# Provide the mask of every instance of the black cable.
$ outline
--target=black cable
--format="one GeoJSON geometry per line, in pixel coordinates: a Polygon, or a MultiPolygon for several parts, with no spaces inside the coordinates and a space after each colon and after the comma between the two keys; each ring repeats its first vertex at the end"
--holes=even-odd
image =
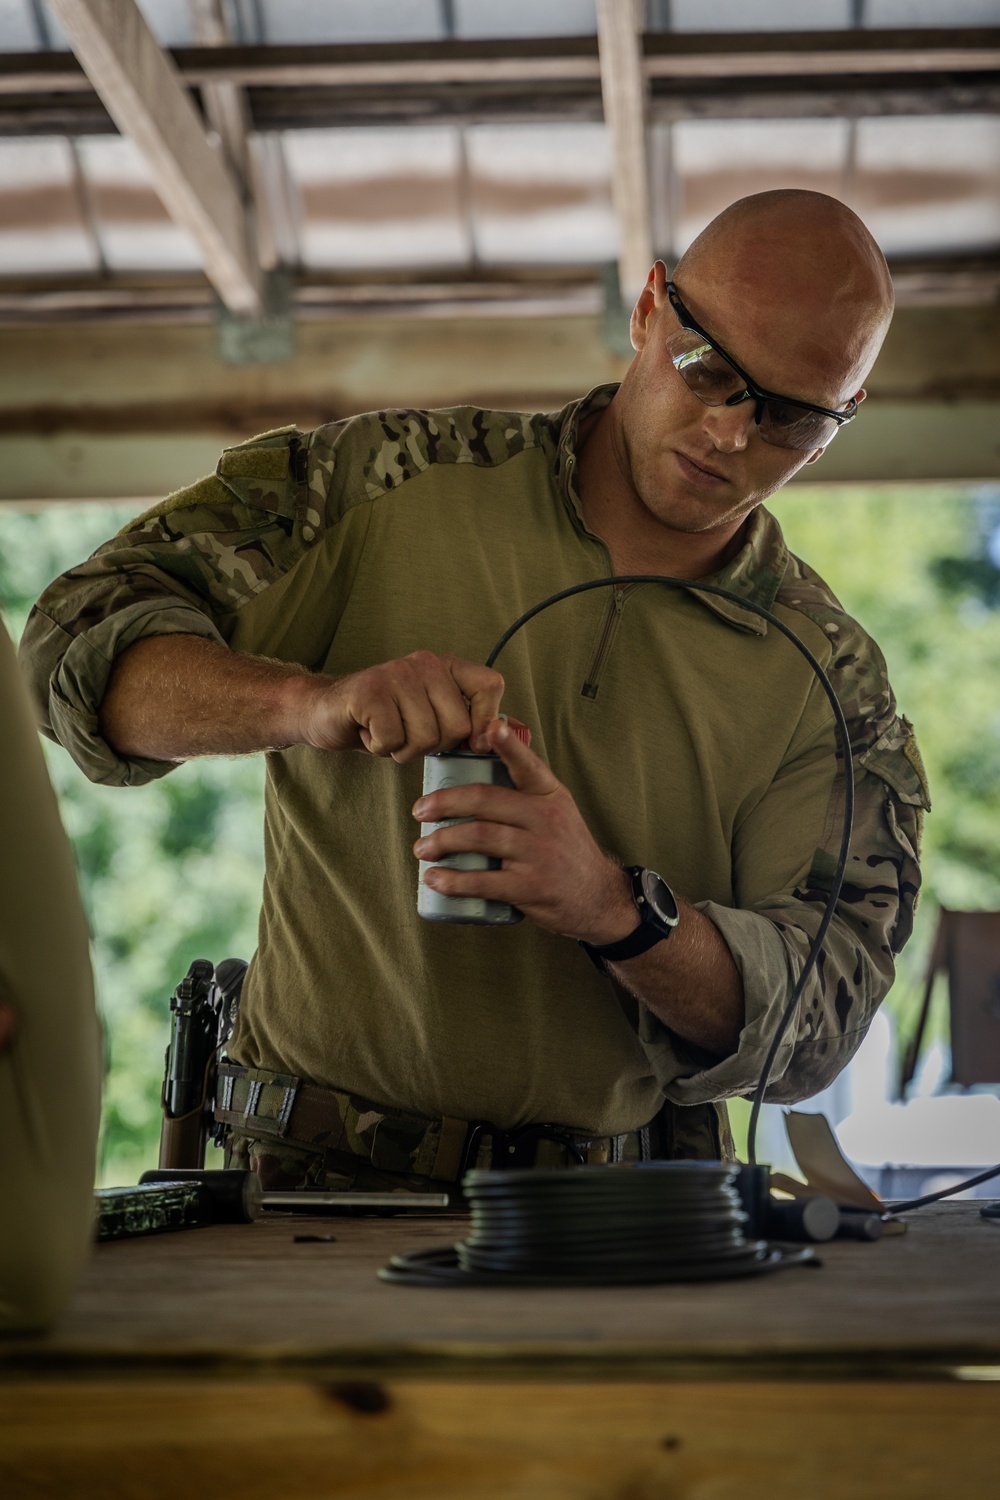
{"type": "Polygon", "coordinates": [[[396,1257],[379,1273],[382,1279],[412,1285],[446,1284],[568,1286],[700,1281],[756,1274],[812,1261],[809,1252],[782,1252],[745,1233],[747,1221],[735,1183],[739,1168],[727,1162],[657,1162],[579,1166],[574,1168],[470,1171],[462,1181],[472,1214],[469,1236],[457,1244],[396,1257]]]}
{"type": "Polygon", "coordinates": [[[914,1210],[941,1200],[991,1179],[1000,1176],[1000,1164],[997,1165],[977,1175],[957,1183],[952,1186],[918,1198],[898,1203],[892,1202],[886,1204],[892,1214],[914,1210]]]}
{"type": "Polygon", "coordinates": [[[806,659],[820,683],[832,707],[844,770],[845,800],[843,828],[839,856],[826,906],[801,972],[779,1021],[764,1061],[759,1081],[754,1091],[748,1134],[748,1160],[751,1165],[756,1164],[756,1135],[760,1110],[775,1058],[809,976],[816,962],[836,908],[845,875],[853,826],[854,792],[853,760],[849,732],[842,708],[824,669],[803,641],[772,612],[763,606],[719,585],[655,574],[627,574],[586,581],[550,595],[521,615],[501,636],[488,656],[486,666],[493,667],[501,651],[515,634],[536,615],[562,600],[590,590],[634,583],[660,583],[673,588],[718,596],[749,610],[767,621],[789,640],[806,659]]]}

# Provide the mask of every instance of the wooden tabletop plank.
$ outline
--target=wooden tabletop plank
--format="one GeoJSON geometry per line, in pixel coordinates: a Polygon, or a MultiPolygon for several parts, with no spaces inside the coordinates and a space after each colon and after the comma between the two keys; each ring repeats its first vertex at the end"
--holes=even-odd
{"type": "Polygon", "coordinates": [[[234,1370],[345,1368],[428,1372],[448,1367],[561,1369],[691,1370],[700,1364],[718,1374],[794,1368],[874,1374],[906,1367],[930,1374],[957,1367],[1000,1367],[1000,1225],[981,1219],[975,1204],[951,1203],[913,1213],[907,1234],[873,1243],[837,1242],[816,1248],[823,1264],[740,1280],[682,1285],[568,1289],[414,1288],[381,1283],[375,1272],[394,1254],[455,1241],[466,1232],[462,1218],[405,1215],[389,1219],[269,1217],[253,1225],[212,1228],[97,1246],[77,1295],[54,1331],[40,1338],[0,1341],[0,1377],[116,1368],[234,1370]],[[295,1234],[334,1234],[334,1243],[294,1243],[295,1234]]]}

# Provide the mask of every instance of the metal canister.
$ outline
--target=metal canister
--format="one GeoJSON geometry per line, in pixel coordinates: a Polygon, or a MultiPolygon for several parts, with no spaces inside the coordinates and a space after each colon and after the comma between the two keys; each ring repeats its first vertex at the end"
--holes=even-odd
{"type": "MultiPolygon", "coordinates": [[[[523,913],[508,903],[476,897],[447,897],[424,884],[424,873],[435,866],[464,871],[498,869],[502,861],[494,857],[472,852],[460,852],[432,862],[419,861],[418,914],[426,920],[475,925],[513,925],[523,920],[523,913]]],[[[423,794],[452,787],[479,784],[513,787],[513,783],[503,761],[494,753],[482,754],[459,748],[451,751],[429,753],[424,760],[423,794]]],[[[421,824],[421,836],[426,836],[438,829],[472,821],[469,817],[421,824]]]]}

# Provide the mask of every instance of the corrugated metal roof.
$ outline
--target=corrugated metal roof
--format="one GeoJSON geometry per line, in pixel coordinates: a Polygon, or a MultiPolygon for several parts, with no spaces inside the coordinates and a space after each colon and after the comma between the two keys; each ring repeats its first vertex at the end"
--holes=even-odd
{"type": "MultiPolygon", "coordinates": [[[[268,151],[288,172],[282,258],[307,270],[460,269],[599,264],[615,260],[618,230],[611,205],[611,154],[604,124],[584,120],[550,123],[346,127],[269,132],[268,151]]],[[[990,114],[970,113],[856,119],[685,119],[651,126],[652,189],[658,253],[678,255],[716,211],[743,193],[780,186],[812,187],[838,195],[855,205],[889,254],[902,257],[1000,248],[1000,119],[990,114]]],[[[0,139],[0,278],[197,269],[200,260],[193,239],[165,213],[139,150],[117,136],[52,136],[0,139]]],[[[231,34],[243,42],[345,42],[593,33],[595,0],[326,0],[229,0],[231,34]]],[[[1000,0],[798,0],[792,19],[796,29],[871,26],[1000,25],[1000,0]]],[[[712,0],[649,0],[650,26],[691,31],[788,27],[786,0],[712,0]]],[[[0,51],[65,47],[65,40],[41,0],[0,0],[0,51]]],[[[194,39],[187,0],[140,0],[142,10],[164,46],[190,45],[194,39]]]]}

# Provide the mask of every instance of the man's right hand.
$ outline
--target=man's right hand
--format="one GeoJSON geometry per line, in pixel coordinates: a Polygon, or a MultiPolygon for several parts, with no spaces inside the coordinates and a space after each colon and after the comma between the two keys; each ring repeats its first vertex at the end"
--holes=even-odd
{"type": "Polygon", "coordinates": [[[429,651],[416,651],[404,657],[334,680],[317,676],[296,679],[296,688],[303,693],[301,735],[304,743],[325,750],[361,750],[405,764],[430,751],[450,748],[468,738],[475,747],[489,724],[497,718],[505,682],[500,674],[484,665],[447,654],[437,655],[429,651]]]}
{"type": "Polygon", "coordinates": [[[192,635],[176,634],[140,639],[118,657],[100,708],[100,730],[119,755],[178,761],[202,755],[246,754],[304,744],[327,750],[360,750],[406,763],[429,751],[450,748],[466,738],[477,740],[497,715],[505,684],[500,674],[479,663],[424,650],[338,679],[294,665],[238,653],[219,642],[192,635]]]}

